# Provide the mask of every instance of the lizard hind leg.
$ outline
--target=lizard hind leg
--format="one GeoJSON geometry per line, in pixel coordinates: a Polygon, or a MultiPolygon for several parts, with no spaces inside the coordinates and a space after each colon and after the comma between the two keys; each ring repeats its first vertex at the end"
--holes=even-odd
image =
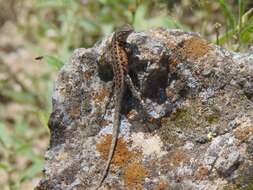
{"type": "Polygon", "coordinates": [[[159,126],[159,122],[155,119],[148,113],[148,109],[146,105],[145,104],[144,100],[142,99],[140,91],[135,87],[132,81],[130,76],[127,74],[125,78],[125,80],[134,98],[137,99],[141,109],[142,122],[143,122],[149,125],[146,125],[149,132],[153,131],[153,130],[159,126]],[[151,124],[148,124],[149,123],[151,124]]]}
{"type": "Polygon", "coordinates": [[[127,74],[125,78],[127,84],[134,98],[138,100],[141,106],[144,113],[143,112],[144,118],[149,117],[148,110],[143,99],[141,97],[141,92],[140,94],[139,90],[137,90],[132,81],[130,76],[127,74]]]}
{"type": "Polygon", "coordinates": [[[125,77],[126,82],[128,86],[129,87],[131,92],[134,97],[135,98],[139,101],[142,106],[145,106],[145,104],[141,97],[141,93],[136,89],[132,81],[130,76],[129,75],[128,73],[125,77]]]}

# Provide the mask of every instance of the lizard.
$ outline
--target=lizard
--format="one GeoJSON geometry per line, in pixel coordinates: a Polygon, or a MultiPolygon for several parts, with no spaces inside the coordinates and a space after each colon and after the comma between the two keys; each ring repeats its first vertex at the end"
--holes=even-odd
{"type": "MultiPolygon", "coordinates": [[[[121,106],[124,94],[125,88],[125,81],[126,83],[131,85],[132,84],[130,76],[128,76],[128,58],[127,53],[124,47],[124,46],[126,42],[128,35],[133,32],[133,28],[129,25],[125,25],[122,27],[113,34],[111,43],[112,49],[111,48],[112,63],[111,63],[113,70],[114,77],[113,80],[114,84],[115,104],[115,108],[113,122],[112,140],[108,156],[105,167],[103,171],[102,176],[96,189],[99,189],[101,186],[108,173],[110,166],[115,150],[117,142],[118,135],[120,123],[120,116],[121,106]]],[[[140,97],[140,95],[137,96],[140,97]]]]}

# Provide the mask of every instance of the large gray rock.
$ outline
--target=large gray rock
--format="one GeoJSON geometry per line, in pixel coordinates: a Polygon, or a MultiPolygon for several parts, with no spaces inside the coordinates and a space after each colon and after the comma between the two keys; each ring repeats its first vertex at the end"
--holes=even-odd
{"type": "MultiPolygon", "coordinates": [[[[101,189],[205,189],[211,190],[228,188],[253,186],[253,55],[249,53],[235,53],[209,43],[202,39],[198,35],[177,30],[154,29],[143,32],[133,33],[128,37],[129,63],[129,72],[135,84],[140,90],[147,106],[147,110],[150,116],[146,118],[142,109],[127,88],[123,102],[119,141],[110,171],[101,189]]],[[[45,175],[36,190],[49,189],[59,190],[64,189],[91,189],[98,183],[104,167],[110,145],[114,105],[112,100],[104,118],[105,103],[109,96],[112,85],[113,72],[110,65],[111,61],[109,47],[111,36],[91,48],[75,50],[70,61],[60,71],[57,78],[53,95],[53,110],[49,122],[49,126],[51,133],[50,147],[46,154],[45,175]]]]}

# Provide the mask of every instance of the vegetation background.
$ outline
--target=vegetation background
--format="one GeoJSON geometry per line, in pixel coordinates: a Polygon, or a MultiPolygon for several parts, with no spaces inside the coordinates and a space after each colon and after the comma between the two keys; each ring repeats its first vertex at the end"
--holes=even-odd
{"type": "Polygon", "coordinates": [[[205,39],[235,51],[247,51],[253,43],[253,0],[125,0],[0,0],[0,131],[0,190],[6,190],[33,189],[41,178],[44,161],[43,157],[49,141],[49,132],[47,123],[51,110],[51,96],[53,85],[53,81],[58,71],[64,63],[68,61],[69,57],[75,48],[82,47],[90,47],[96,42],[112,32],[119,26],[125,23],[131,23],[137,31],[155,27],[179,28],[188,31],[199,32],[205,39]]]}

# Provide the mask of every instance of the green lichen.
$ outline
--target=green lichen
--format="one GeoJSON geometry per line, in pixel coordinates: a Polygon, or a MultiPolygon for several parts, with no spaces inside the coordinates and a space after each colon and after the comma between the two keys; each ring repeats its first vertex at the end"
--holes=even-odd
{"type": "Polygon", "coordinates": [[[209,124],[213,124],[218,123],[220,116],[218,113],[214,113],[209,115],[208,115],[205,117],[207,121],[209,124]]]}
{"type": "Polygon", "coordinates": [[[246,187],[242,187],[239,185],[234,185],[236,184],[231,185],[227,185],[222,189],[225,190],[253,190],[253,182],[252,182],[248,184],[247,185],[246,187]]]}
{"type": "Polygon", "coordinates": [[[250,166],[247,170],[246,168],[246,173],[244,173],[240,174],[244,176],[238,177],[240,178],[235,179],[233,184],[229,184],[224,187],[223,190],[253,190],[253,180],[252,176],[253,177],[251,172],[251,168],[250,166]]]}
{"type": "Polygon", "coordinates": [[[173,121],[176,127],[181,128],[193,128],[198,127],[198,124],[194,121],[194,117],[195,117],[192,111],[193,110],[187,109],[181,109],[177,110],[173,115],[172,114],[171,121],[173,121]]]}

